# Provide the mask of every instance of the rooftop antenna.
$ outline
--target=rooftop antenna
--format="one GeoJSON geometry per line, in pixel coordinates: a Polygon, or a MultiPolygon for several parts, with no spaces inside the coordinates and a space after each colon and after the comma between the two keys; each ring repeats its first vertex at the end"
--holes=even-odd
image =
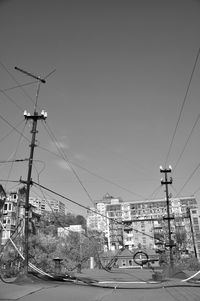
{"type": "Polygon", "coordinates": [[[41,78],[40,76],[37,76],[33,74],[18,67],[15,67],[16,70],[21,72],[33,78],[38,80],[39,81],[43,83],[46,83],[46,80],[41,78]]]}
{"type": "Polygon", "coordinates": [[[37,80],[38,82],[38,87],[36,95],[36,99],[35,104],[34,111],[35,113],[37,109],[38,95],[39,97],[40,84],[43,83],[43,84],[47,82],[46,81],[45,79],[40,77],[40,76],[35,75],[25,70],[18,67],[14,67],[16,68],[14,69],[24,74],[37,80]]]}
{"type": "Polygon", "coordinates": [[[40,118],[40,120],[44,120],[47,118],[47,114],[48,113],[43,110],[42,110],[40,115],[38,114],[37,109],[37,105],[40,86],[41,83],[46,83],[45,79],[35,75],[20,68],[16,67],[15,68],[16,70],[21,72],[33,78],[38,80],[38,87],[36,96],[36,100],[34,108],[34,114],[32,115],[25,110],[24,112],[24,116],[26,120],[32,120],[32,131],[31,129],[32,137],[30,147],[30,153],[28,167],[27,181],[20,180],[20,182],[26,184],[26,189],[25,210],[25,247],[24,251],[25,255],[24,276],[28,277],[29,256],[28,247],[29,224],[29,203],[30,187],[32,184],[31,174],[32,172],[33,159],[34,149],[36,145],[35,143],[37,130],[37,122],[40,118]]]}

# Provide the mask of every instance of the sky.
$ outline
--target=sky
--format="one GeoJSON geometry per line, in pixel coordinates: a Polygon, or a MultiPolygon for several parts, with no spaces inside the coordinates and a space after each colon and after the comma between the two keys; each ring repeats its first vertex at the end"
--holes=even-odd
{"type": "MultiPolygon", "coordinates": [[[[173,183],[169,188],[170,196],[195,196],[200,204],[200,124],[199,120],[200,108],[200,59],[199,55],[200,39],[200,0],[123,0],[100,0],[56,0],[0,0],[0,34],[1,39],[0,60],[0,182],[7,191],[18,189],[22,184],[12,182],[27,178],[28,161],[9,162],[18,159],[28,159],[30,150],[31,122],[26,122],[23,115],[24,109],[33,114],[35,102],[38,94],[37,109],[39,115],[43,108],[48,114],[46,121],[38,121],[37,146],[34,151],[34,164],[32,172],[32,180],[84,206],[88,207],[108,193],[114,197],[120,197],[125,201],[134,201],[165,197],[165,190],[160,181],[163,176],[160,172],[160,165],[166,168],[171,164],[173,183]],[[35,79],[16,70],[15,66],[47,80],[39,85],[35,79]]],[[[33,186],[30,191],[33,196],[58,199],[64,202],[68,210],[76,214],[86,214],[86,210],[62,198],[33,186]]]]}

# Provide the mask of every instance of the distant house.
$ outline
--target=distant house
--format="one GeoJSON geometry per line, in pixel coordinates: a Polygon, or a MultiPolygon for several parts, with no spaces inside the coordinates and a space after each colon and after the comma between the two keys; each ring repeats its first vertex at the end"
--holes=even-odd
{"type": "Polygon", "coordinates": [[[136,268],[140,267],[134,260],[134,254],[136,254],[138,252],[144,252],[148,255],[148,259],[152,260],[152,266],[157,265],[158,263],[158,255],[154,252],[156,251],[148,249],[143,250],[139,249],[136,249],[132,251],[126,248],[120,251],[118,250],[112,251],[108,251],[101,254],[100,257],[102,265],[105,267],[111,263],[112,261],[112,267],[125,268],[129,268],[133,267],[136,268]]]}
{"type": "Polygon", "coordinates": [[[112,267],[121,267],[132,266],[136,265],[133,260],[133,252],[128,249],[123,249],[125,250],[116,250],[110,251],[112,250],[102,253],[100,256],[101,262],[104,267],[109,266],[111,263],[112,261],[112,267]]]}
{"type": "Polygon", "coordinates": [[[75,232],[80,234],[80,235],[85,233],[85,231],[82,227],[82,225],[71,225],[68,227],[58,227],[57,230],[58,237],[64,237],[68,236],[70,232],[75,232]]]}

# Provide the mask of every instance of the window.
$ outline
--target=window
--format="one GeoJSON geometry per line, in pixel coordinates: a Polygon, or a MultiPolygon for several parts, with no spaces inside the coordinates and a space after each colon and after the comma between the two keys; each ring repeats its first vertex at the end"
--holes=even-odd
{"type": "Polygon", "coordinates": [[[2,236],[3,239],[5,239],[9,237],[8,234],[8,232],[7,231],[3,231],[2,236]]]}
{"type": "Polygon", "coordinates": [[[4,209],[6,212],[8,205],[6,202],[4,205],[4,209]]]}
{"type": "Polygon", "coordinates": [[[12,205],[13,204],[9,203],[8,208],[9,211],[12,211],[12,205]]]}
{"type": "Polygon", "coordinates": [[[198,224],[198,218],[196,217],[193,218],[193,223],[196,224],[198,224]]]}

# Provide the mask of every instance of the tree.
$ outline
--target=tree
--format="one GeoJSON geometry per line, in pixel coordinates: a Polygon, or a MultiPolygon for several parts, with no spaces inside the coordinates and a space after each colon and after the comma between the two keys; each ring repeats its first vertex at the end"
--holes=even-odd
{"type": "Polygon", "coordinates": [[[32,263],[38,267],[46,272],[53,272],[54,270],[54,266],[53,259],[58,256],[56,252],[58,247],[59,241],[59,239],[55,237],[55,236],[51,234],[47,235],[43,233],[38,234],[40,235],[31,235],[29,239],[29,256],[31,263],[32,263]]]}
{"type": "Polygon", "coordinates": [[[179,250],[184,249],[186,248],[187,238],[187,234],[185,228],[180,230],[178,229],[176,229],[175,235],[175,239],[179,250]]]}
{"type": "Polygon", "coordinates": [[[64,271],[68,271],[72,270],[79,264],[86,261],[88,257],[86,250],[88,246],[88,242],[85,242],[85,238],[84,235],[70,231],[66,237],[57,237],[57,227],[65,227],[69,226],[78,222],[82,225],[86,224],[84,217],[80,216],[76,216],[71,214],[63,215],[52,213],[48,213],[50,214],[43,215],[40,220],[40,226],[39,235],[37,236],[32,235],[30,248],[31,260],[35,265],[48,272],[54,272],[54,264],[53,259],[57,257],[62,258],[62,266],[64,271]]]}

